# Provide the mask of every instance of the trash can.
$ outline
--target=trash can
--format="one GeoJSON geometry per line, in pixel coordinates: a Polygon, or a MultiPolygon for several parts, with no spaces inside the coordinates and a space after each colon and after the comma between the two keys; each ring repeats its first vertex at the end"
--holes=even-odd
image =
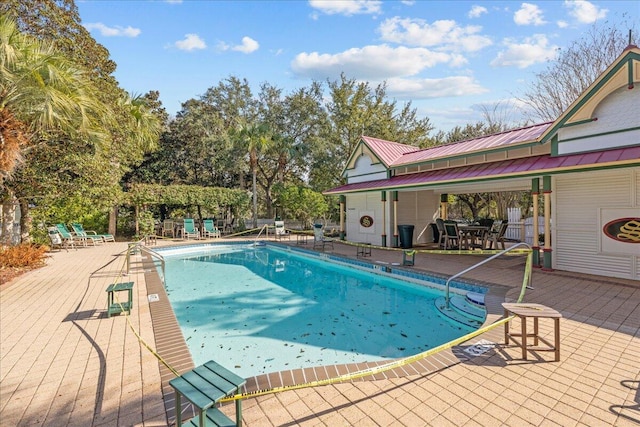
{"type": "Polygon", "coordinates": [[[414,225],[398,225],[398,232],[400,240],[400,247],[404,249],[409,249],[413,247],[412,244],[413,239],[414,225]]]}
{"type": "Polygon", "coordinates": [[[438,243],[440,238],[440,234],[437,226],[435,223],[431,223],[430,225],[432,230],[433,240],[432,242],[434,243],[438,243]]]}

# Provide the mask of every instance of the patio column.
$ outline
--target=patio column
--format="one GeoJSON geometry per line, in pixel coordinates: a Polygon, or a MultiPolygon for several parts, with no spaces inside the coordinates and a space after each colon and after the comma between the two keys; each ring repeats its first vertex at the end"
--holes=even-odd
{"type": "Polygon", "coordinates": [[[543,176],[544,214],[544,228],[545,232],[543,254],[543,270],[552,270],[552,264],[551,229],[550,225],[551,205],[551,176],[543,176]]]}
{"type": "Polygon", "coordinates": [[[539,219],[538,215],[539,207],[539,199],[540,187],[539,178],[533,178],[532,181],[532,188],[533,214],[532,218],[533,218],[532,248],[533,252],[533,267],[541,267],[539,240],[539,235],[538,231],[539,227],[539,219]]]}
{"type": "Polygon", "coordinates": [[[381,246],[386,247],[387,245],[387,238],[386,229],[387,225],[386,216],[386,191],[382,190],[384,191],[381,191],[382,213],[382,227],[381,242],[381,246]]]}
{"type": "Polygon", "coordinates": [[[445,220],[447,219],[448,215],[447,209],[448,205],[448,194],[441,194],[440,199],[440,217],[445,220]]]}
{"type": "Polygon", "coordinates": [[[392,191],[393,211],[393,242],[392,246],[394,247],[398,247],[399,245],[399,238],[397,230],[397,215],[398,195],[398,191],[392,191]]]}
{"type": "Polygon", "coordinates": [[[346,196],[344,195],[340,195],[339,198],[340,220],[340,240],[345,240],[345,216],[346,196]]]}

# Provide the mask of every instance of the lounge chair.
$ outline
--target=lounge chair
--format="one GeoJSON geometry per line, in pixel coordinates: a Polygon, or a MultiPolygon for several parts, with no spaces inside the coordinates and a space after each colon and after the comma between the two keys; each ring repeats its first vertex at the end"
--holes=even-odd
{"type": "Polygon", "coordinates": [[[318,247],[324,251],[326,246],[331,246],[331,249],[334,249],[333,243],[335,239],[329,238],[324,237],[324,230],[322,226],[315,224],[314,227],[314,249],[318,247]]]}
{"type": "Polygon", "coordinates": [[[285,238],[290,239],[290,231],[286,230],[284,225],[284,221],[275,221],[275,237],[277,240],[281,240],[285,238]]]}
{"type": "Polygon", "coordinates": [[[184,221],[183,235],[182,237],[188,240],[191,237],[198,239],[200,238],[200,235],[195,225],[194,219],[190,218],[185,218],[184,221]]]}
{"type": "Polygon", "coordinates": [[[83,225],[79,223],[71,223],[72,227],[75,233],[78,235],[90,238],[94,236],[101,238],[103,242],[115,242],[115,237],[111,234],[97,234],[97,232],[92,230],[84,230],[83,225]]]}
{"type": "Polygon", "coordinates": [[[51,248],[53,249],[57,248],[61,249],[63,248],[68,251],[68,247],[71,247],[75,249],[75,244],[73,239],[69,239],[62,237],[57,228],[58,227],[48,227],[48,234],[51,244],[51,248]]]}
{"type": "Polygon", "coordinates": [[[215,225],[213,220],[204,220],[203,223],[203,229],[202,233],[203,237],[212,237],[217,238],[221,237],[221,235],[220,231],[215,225]]]}
{"type": "Polygon", "coordinates": [[[74,243],[79,243],[86,247],[87,245],[87,238],[83,236],[79,236],[69,230],[64,223],[58,223],[55,227],[62,238],[70,241],[74,243]]]}

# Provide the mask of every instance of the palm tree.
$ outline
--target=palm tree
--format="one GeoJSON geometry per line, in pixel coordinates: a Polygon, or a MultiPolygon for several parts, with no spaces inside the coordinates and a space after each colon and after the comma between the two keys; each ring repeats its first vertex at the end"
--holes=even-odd
{"type": "Polygon", "coordinates": [[[252,124],[240,123],[233,131],[234,138],[247,150],[249,157],[249,165],[252,176],[252,182],[253,208],[252,214],[253,228],[257,228],[257,178],[258,155],[260,151],[266,148],[272,143],[269,135],[267,125],[250,123],[252,124]]]}
{"type": "MultiPolygon", "coordinates": [[[[91,136],[94,141],[104,141],[105,134],[99,131],[101,127],[99,121],[108,116],[106,110],[94,95],[89,77],[76,65],[54,50],[52,46],[21,33],[13,20],[3,14],[0,18],[0,187],[8,180],[22,159],[22,155],[48,133],[53,131],[68,135],[82,134],[91,136]]],[[[14,213],[13,193],[9,185],[5,185],[5,191],[2,198],[4,220],[14,213]]],[[[3,220],[3,235],[5,240],[10,239],[11,233],[10,226],[12,221],[3,220]]],[[[28,212],[22,212],[23,216],[28,212]]]]}

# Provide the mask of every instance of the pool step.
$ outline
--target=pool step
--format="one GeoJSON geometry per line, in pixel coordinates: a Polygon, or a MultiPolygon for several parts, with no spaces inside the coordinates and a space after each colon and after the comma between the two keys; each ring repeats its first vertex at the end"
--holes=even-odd
{"type": "Polygon", "coordinates": [[[466,295],[466,300],[475,306],[479,307],[483,309],[484,309],[485,305],[485,295],[481,293],[473,292],[468,292],[466,295]]]}
{"type": "Polygon", "coordinates": [[[486,311],[478,305],[467,300],[467,298],[459,295],[451,295],[449,307],[447,310],[445,297],[441,297],[437,298],[435,303],[438,310],[442,315],[452,320],[467,326],[476,328],[481,326],[484,322],[486,315],[486,311]]]}

